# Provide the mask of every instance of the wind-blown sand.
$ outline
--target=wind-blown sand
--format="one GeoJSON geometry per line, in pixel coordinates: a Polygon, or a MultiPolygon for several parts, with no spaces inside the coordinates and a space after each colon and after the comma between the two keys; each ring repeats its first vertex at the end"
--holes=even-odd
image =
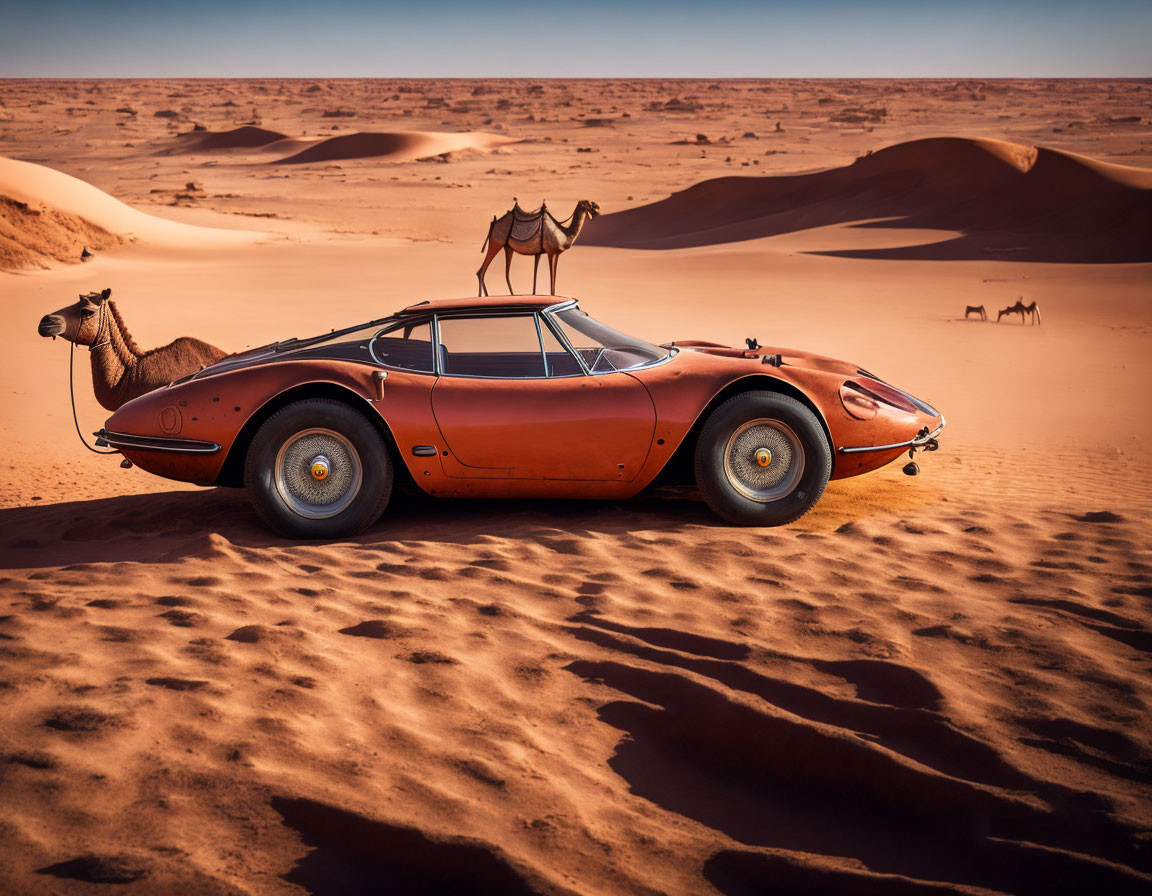
{"type": "MultiPolygon", "coordinates": [[[[1146,115],[1148,82],[477,82],[8,82],[0,153],[66,171],[110,198],[182,223],[259,218],[288,238],[221,248],[113,242],[88,263],[0,277],[10,336],[0,360],[8,459],[0,502],[0,890],[22,893],[118,892],[447,893],[1144,893],[1152,889],[1151,593],[1150,264],[1140,256],[1147,126],[1110,120],[1146,115]],[[332,544],[289,543],[267,533],[240,491],[183,488],[84,452],[71,429],[64,345],[35,336],[38,318],[89,290],[111,286],[128,328],[145,349],[190,334],[230,350],[376,317],[418,299],[470,294],[487,223],[514,198],[566,215],[579,198],[595,199],[607,213],[560,262],[560,288],[602,319],[647,338],[792,345],[852,360],[943,408],[949,428],[914,480],[894,468],[831,485],[812,514],[786,529],[734,529],[710,515],[691,490],[661,492],[623,503],[449,502],[400,496],[365,535],[332,544]],[[382,158],[277,166],[252,149],[157,155],[197,122],[213,133],[251,125],[323,144],[332,108],[352,113],[357,132],[498,132],[520,142],[438,164],[382,158]],[[966,304],[1003,308],[1019,297],[1040,302],[1043,326],[963,320],[966,304]],[[1078,207],[1089,222],[1123,221],[1114,257],[1075,221],[1078,207]],[[761,173],[736,191],[722,175],[761,173]]],[[[77,353],[78,414],[85,432],[103,423],[77,353]]],[[[516,259],[513,284],[528,287],[531,263],[516,259]]]]}

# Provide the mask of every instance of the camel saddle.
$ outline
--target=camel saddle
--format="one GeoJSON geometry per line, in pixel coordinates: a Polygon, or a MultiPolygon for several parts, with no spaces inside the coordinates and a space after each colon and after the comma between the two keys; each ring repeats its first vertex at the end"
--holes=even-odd
{"type": "Polygon", "coordinates": [[[544,203],[537,209],[530,212],[522,210],[517,203],[508,214],[512,214],[512,224],[509,237],[523,243],[535,238],[540,233],[545,215],[551,217],[544,203]]]}

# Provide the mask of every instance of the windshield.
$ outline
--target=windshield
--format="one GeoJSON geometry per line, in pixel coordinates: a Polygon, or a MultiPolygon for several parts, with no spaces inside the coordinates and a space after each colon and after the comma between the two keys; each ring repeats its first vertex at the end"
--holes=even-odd
{"type": "Polygon", "coordinates": [[[550,314],[552,318],[589,370],[594,373],[629,370],[649,365],[667,359],[671,350],[653,345],[622,333],[591,318],[587,313],[574,307],[550,314]]]}

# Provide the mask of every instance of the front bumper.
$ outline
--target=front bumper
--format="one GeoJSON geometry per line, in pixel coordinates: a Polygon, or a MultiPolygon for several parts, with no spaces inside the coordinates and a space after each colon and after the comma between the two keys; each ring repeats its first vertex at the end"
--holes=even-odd
{"type": "Polygon", "coordinates": [[[92,434],[97,437],[96,445],[102,447],[107,446],[122,450],[172,452],[170,453],[211,455],[222,451],[222,446],[217,443],[193,439],[141,436],[112,432],[103,428],[92,434]]]}
{"type": "Polygon", "coordinates": [[[931,432],[926,425],[913,439],[902,442],[884,445],[852,447],[842,447],[838,448],[838,454],[847,455],[874,452],[884,452],[909,448],[925,448],[929,450],[934,450],[936,440],[944,428],[946,423],[945,419],[942,415],[938,424],[931,432]]]}

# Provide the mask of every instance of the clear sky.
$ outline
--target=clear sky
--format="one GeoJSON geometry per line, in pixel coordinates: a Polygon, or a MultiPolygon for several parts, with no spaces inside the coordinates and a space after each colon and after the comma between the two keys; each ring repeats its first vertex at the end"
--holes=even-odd
{"type": "Polygon", "coordinates": [[[461,77],[875,77],[1152,76],[1152,0],[977,0],[814,0],[792,3],[739,0],[566,0],[487,0],[408,0],[402,3],[361,0],[178,0],[0,0],[0,77],[70,76],[461,77]]]}

